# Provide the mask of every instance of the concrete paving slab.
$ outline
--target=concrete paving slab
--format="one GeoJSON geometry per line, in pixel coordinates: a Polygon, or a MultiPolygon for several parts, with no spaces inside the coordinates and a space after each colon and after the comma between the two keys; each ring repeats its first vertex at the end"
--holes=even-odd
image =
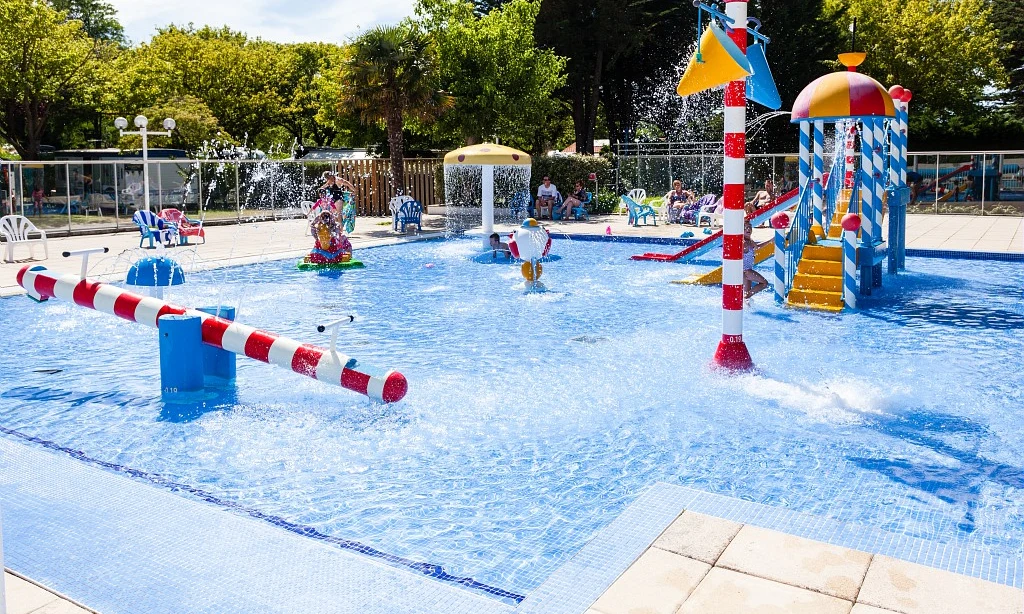
{"type": "Polygon", "coordinates": [[[719,558],[717,566],[819,592],[850,601],[855,600],[872,558],[870,554],[752,526],[747,524],[739,532],[719,558]]]}
{"type": "Polygon", "coordinates": [[[603,614],[673,614],[701,581],[711,568],[708,564],[655,548],[646,551],[591,607],[603,614]]]}
{"type": "Polygon", "coordinates": [[[850,613],[851,614],[900,614],[900,613],[860,603],[855,603],[850,613]]]}
{"type": "Polygon", "coordinates": [[[906,614],[1021,614],[1024,610],[1023,594],[1021,590],[1011,587],[902,561],[884,556],[875,556],[869,568],[858,597],[858,602],[906,614]]]}
{"type": "Polygon", "coordinates": [[[59,600],[56,595],[30,582],[12,574],[4,572],[4,577],[7,614],[28,614],[34,612],[47,605],[59,600]]]}
{"type": "Polygon", "coordinates": [[[686,511],[654,542],[653,546],[713,565],[743,526],[739,523],[694,512],[686,511]]]}
{"type": "Polygon", "coordinates": [[[678,610],[679,614],[732,614],[754,612],[761,614],[848,614],[852,606],[851,602],[784,584],[716,567],[708,575],[678,610]]]}

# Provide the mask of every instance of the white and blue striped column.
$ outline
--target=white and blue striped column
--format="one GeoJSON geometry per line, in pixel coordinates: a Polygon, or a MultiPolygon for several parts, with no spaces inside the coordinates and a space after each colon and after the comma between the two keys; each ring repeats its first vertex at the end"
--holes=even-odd
{"type": "Polygon", "coordinates": [[[872,166],[873,132],[869,124],[865,122],[861,124],[861,166],[859,175],[860,179],[859,184],[862,222],[861,241],[870,245],[874,241],[873,216],[872,212],[873,196],[873,170],[872,166]]]}
{"type": "Polygon", "coordinates": [[[783,211],[772,215],[770,222],[775,231],[774,244],[774,277],[773,284],[776,303],[784,303],[787,293],[787,265],[786,240],[790,220],[788,214],[783,211]]]}
{"type": "MultiPolygon", "coordinates": [[[[815,120],[813,126],[813,178],[815,181],[814,185],[813,204],[814,225],[819,229],[823,227],[823,175],[824,121],[820,120],[815,120]]],[[[818,232],[824,232],[821,230],[815,230],[818,232]]]]}
{"type": "Polygon", "coordinates": [[[876,231],[875,240],[882,239],[885,182],[884,169],[883,146],[885,141],[882,118],[876,118],[870,121],[873,133],[873,174],[874,188],[873,211],[874,215],[873,226],[876,231]]]}
{"type": "Polygon", "coordinates": [[[857,240],[857,234],[856,230],[843,230],[843,296],[845,305],[850,308],[856,308],[857,298],[856,260],[857,240]]]}
{"type": "Polygon", "coordinates": [[[803,189],[807,182],[810,176],[810,157],[811,135],[811,123],[803,120],[800,124],[799,149],[799,188],[803,189]]]}
{"type": "MultiPolygon", "coordinates": [[[[908,150],[908,112],[909,102],[912,97],[912,93],[910,89],[905,89],[901,98],[901,103],[898,107],[898,115],[900,118],[900,134],[901,148],[900,155],[901,159],[900,170],[900,185],[906,188],[907,184],[908,150]]],[[[897,270],[905,270],[906,223],[903,223],[900,229],[900,242],[901,248],[897,256],[897,270]]]]}
{"type": "Polygon", "coordinates": [[[888,128],[887,132],[889,145],[889,171],[888,175],[889,183],[896,188],[901,187],[900,175],[902,140],[899,128],[899,101],[895,103],[897,109],[895,118],[886,122],[888,128]]]}

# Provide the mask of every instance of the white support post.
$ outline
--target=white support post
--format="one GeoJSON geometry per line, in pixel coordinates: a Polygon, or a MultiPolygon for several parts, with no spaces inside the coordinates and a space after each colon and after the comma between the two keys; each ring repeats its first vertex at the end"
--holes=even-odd
{"type": "Polygon", "coordinates": [[[489,241],[489,236],[494,232],[493,228],[494,224],[494,165],[482,165],[482,223],[484,236],[483,239],[483,247],[485,250],[490,248],[489,241]]]}

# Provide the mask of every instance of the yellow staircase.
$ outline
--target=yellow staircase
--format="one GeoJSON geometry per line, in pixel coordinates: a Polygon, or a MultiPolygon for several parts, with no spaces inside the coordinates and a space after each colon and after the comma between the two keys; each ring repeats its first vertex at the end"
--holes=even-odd
{"type": "Polygon", "coordinates": [[[840,195],[837,201],[827,238],[832,239],[841,239],[842,233],[841,219],[848,212],[851,199],[859,197],[856,191],[847,188],[840,191],[840,195]]]}
{"type": "Polygon", "coordinates": [[[787,300],[788,304],[801,307],[834,312],[843,310],[843,257],[841,245],[812,245],[808,244],[804,248],[787,300]]]}

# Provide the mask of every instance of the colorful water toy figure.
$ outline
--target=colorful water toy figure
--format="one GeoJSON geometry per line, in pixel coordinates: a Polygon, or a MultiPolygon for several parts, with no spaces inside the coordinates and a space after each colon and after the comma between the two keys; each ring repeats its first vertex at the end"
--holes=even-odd
{"type": "Polygon", "coordinates": [[[352,246],[347,236],[343,233],[333,212],[326,208],[322,208],[310,224],[311,233],[315,240],[314,249],[297,265],[300,270],[334,270],[360,268],[364,267],[362,262],[352,259],[352,246]]]}
{"type": "Polygon", "coordinates": [[[528,292],[541,292],[546,290],[545,286],[539,280],[543,270],[540,260],[549,254],[552,243],[550,233],[533,218],[528,218],[511,235],[508,248],[514,257],[523,261],[521,269],[525,282],[525,287],[528,292]]]}
{"type": "Polygon", "coordinates": [[[343,196],[344,204],[341,214],[343,231],[347,234],[354,232],[356,215],[357,213],[353,197],[351,192],[346,191],[343,196]]]}

